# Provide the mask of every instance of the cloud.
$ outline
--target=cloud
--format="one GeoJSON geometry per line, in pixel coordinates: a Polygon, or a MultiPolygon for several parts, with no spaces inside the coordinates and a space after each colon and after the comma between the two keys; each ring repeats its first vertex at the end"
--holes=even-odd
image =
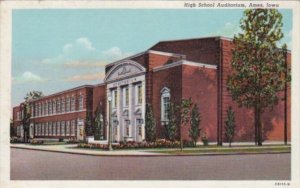
{"type": "Polygon", "coordinates": [[[104,59],[111,60],[117,60],[122,59],[124,58],[132,55],[133,54],[128,52],[124,52],[118,47],[113,47],[109,49],[101,52],[101,54],[104,59]]]}
{"type": "Polygon", "coordinates": [[[216,32],[217,36],[218,35],[229,37],[233,37],[234,35],[235,34],[241,31],[239,27],[238,26],[233,24],[229,22],[227,22],[221,29],[216,32]]]}
{"type": "Polygon", "coordinates": [[[67,81],[71,82],[74,81],[87,81],[96,80],[100,80],[104,78],[105,74],[104,72],[100,72],[100,73],[89,74],[85,74],[77,75],[65,78],[64,80],[67,81]]]}
{"type": "Polygon", "coordinates": [[[21,83],[34,82],[42,82],[46,80],[44,78],[43,80],[40,76],[29,71],[27,71],[22,74],[16,77],[11,78],[13,79],[13,83],[17,84],[21,83]]]}
{"type": "Polygon", "coordinates": [[[70,61],[72,62],[68,62],[63,65],[67,68],[88,68],[103,67],[107,64],[106,62],[88,61],[70,61]]]}

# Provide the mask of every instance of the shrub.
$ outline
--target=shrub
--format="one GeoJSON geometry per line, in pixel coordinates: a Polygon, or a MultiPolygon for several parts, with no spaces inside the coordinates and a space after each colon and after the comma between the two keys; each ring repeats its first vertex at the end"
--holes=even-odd
{"type": "Polygon", "coordinates": [[[43,145],[44,141],[42,140],[40,140],[32,139],[30,142],[31,145],[43,145]]]}
{"type": "Polygon", "coordinates": [[[205,131],[204,133],[203,133],[201,138],[204,145],[204,146],[208,146],[208,139],[205,131]]]}
{"type": "Polygon", "coordinates": [[[195,145],[194,141],[190,141],[184,140],[183,142],[183,146],[186,147],[196,147],[196,143],[195,145]]]}
{"type": "Polygon", "coordinates": [[[74,138],[70,138],[67,142],[67,144],[77,144],[81,142],[79,141],[74,138]]]}
{"type": "Polygon", "coordinates": [[[17,137],[11,137],[10,139],[10,143],[23,143],[22,139],[17,137]]]}

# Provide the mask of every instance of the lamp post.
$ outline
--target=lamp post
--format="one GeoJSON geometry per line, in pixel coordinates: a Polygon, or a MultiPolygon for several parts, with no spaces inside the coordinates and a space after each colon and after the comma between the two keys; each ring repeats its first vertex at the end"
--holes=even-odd
{"type": "Polygon", "coordinates": [[[112,135],[111,136],[112,132],[112,128],[111,117],[111,112],[112,108],[111,103],[112,99],[110,95],[108,98],[109,108],[109,113],[108,111],[109,115],[108,113],[109,120],[108,123],[109,121],[109,126],[108,141],[108,150],[111,151],[113,150],[112,145],[112,137],[111,139],[112,135]]]}

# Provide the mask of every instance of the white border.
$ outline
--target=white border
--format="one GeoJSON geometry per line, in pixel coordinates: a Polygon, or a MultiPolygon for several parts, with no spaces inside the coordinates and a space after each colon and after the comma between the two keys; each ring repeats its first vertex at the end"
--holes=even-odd
{"type": "MultiPolygon", "coordinates": [[[[175,181],[152,181],[150,184],[149,181],[69,181],[51,181],[51,183],[44,181],[10,181],[10,157],[9,138],[9,119],[11,115],[11,65],[11,46],[12,42],[11,37],[12,30],[11,23],[12,19],[11,17],[12,9],[24,9],[33,8],[40,9],[51,8],[66,9],[64,8],[73,9],[83,8],[87,9],[110,8],[123,8],[134,9],[139,8],[150,9],[154,8],[159,9],[173,8],[182,9],[188,9],[183,7],[183,2],[198,2],[196,1],[100,1],[47,1],[0,1],[0,6],[1,10],[0,17],[0,69],[0,116],[1,133],[0,139],[1,143],[0,152],[0,187],[6,188],[9,187],[71,187],[75,186],[79,188],[88,186],[119,187],[127,188],[138,187],[151,188],[156,186],[173,187],[181,187],[198,188],[200,184],[206,187],[231,187],[235,186],[247,188],[248,187],[275,187],[274,183],[279,181],[175,181]]],[[[300,16],[299,12],[300,8],[300,1],[274,1],[280,4],[280,8],[286,8],[293,9],[293,46],[292,59],[293,63],[292,68],[292,146],[292,179],[290,187],[300,187],[300,169],[299,165],[300,155],[299,157],[300,140],[299,135],[300,131],[299,124],[300,120],[299,111],[299,99],[300,93],[299,76],[300,72],[299,67],[300,37],[299,20],[300,16]]],[[[259,1],[260,4],[272,1],[259,1]]],[[[251,1],[238,1],[244,3],[248,3],[251,1]]],[[[211,1],[204,1],[209,3],[211,1]]]]}

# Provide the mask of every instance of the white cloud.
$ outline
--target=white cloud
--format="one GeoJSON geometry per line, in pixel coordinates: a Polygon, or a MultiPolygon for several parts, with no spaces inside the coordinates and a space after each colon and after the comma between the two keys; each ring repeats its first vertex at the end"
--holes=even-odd
{"type": "Polygon", "coordinates": [[[102,55],[104,59],[111,60],[118,60],[129,56],[133,54],[128,52],[124,52],[118,47],[113,47],[109,49],[101,52],[101,56],[102,55]]]}
{"type": "Polygon", "coordinates": [[[86,74],[76,75],[69,77],[68,77],[63,80],[71,82],[72,81],[83,81],[90,80],[88,81],[95,80],[102,80],[104,78],[105,74],[104,72],[98,72],[100,73],[86,74]]]}
{"type": "Polygon", "coordinates": [[[40,76],[29,71],[27,71],[22,74],[16,77],[13,77],[13,83],[17,84],[20,83],[35,82],[39,82],[46,81],[40,77],[40,76]]]}

